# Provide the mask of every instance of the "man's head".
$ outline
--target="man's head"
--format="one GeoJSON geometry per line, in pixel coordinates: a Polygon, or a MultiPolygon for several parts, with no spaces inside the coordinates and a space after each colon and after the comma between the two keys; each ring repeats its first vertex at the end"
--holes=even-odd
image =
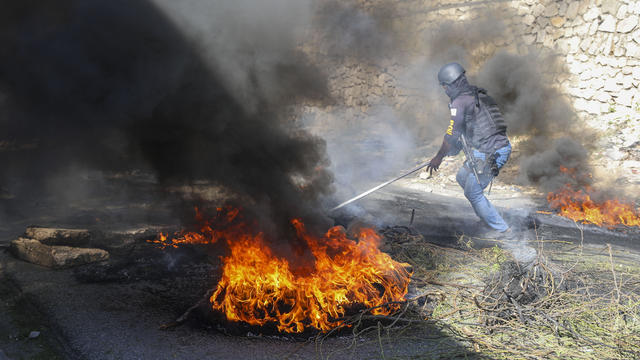
{"type": "Polygon", "coordinates": [[[438,75],[438,80],[441,86],[451,85],[453,83],[461,76],[465,74],[465,69],[458,63],[453,62],[445,65],[439,70],[438,75]]]}
{"type": "Polygon", "coordinates": [[[438,81],[446,93],[452,101],[459,95],[464,92],[469,91],[471,88],[466,78],[464,68],[460,64],[453,62],[455,63],[450,63],[443,66],[438,73],[438,81]]]}

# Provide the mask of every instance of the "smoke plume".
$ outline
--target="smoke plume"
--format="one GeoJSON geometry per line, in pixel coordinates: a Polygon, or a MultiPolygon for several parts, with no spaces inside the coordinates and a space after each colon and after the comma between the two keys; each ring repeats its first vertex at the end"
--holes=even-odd
{"type": "Polygon", "coordinates": [[[281,0],[272,2],[220,1],[208,8],[203,1],[178,2],[66,0],[5,2],[0,7],[0,93],[3,99],[0,116],[0,140],[4,144],[0,159],[3,168],[0,186],[18,198],[55,196],[61,188],[52,185],[51,179],[88,171],[119,173],[148,172],[157,186],[186,185],[202,182],[220,186],[243,199],[243,205],[262,217],[262,221],[276,232],[293,217],[309,218],[321,223],[326,221],[317,203],[317,197],[330,191],[331,176],[325,169],[328,162],[323,141],[300,129],[292,132],[288,110],[299,100],[323,102],[327,99],[325,78],[296,47],[296,39],[288,27],[309,11],[307,2],[281,0]],[[195,23],[189,25],[185,19],[192,17],[195,23]]]}

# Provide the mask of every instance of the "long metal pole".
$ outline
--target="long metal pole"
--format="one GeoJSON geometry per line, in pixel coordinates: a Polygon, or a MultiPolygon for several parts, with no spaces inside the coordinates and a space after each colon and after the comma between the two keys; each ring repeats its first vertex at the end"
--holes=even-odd
{"type": "Polygon", "coordinates": [[[406,173],[393,179],[376,186],[346,201],[331,209],[330,211],[334,211],[344,206],[364,197],[390,184],[407,176],[416,172],[429,165],[429,162],[426,162],[406,173]]]}

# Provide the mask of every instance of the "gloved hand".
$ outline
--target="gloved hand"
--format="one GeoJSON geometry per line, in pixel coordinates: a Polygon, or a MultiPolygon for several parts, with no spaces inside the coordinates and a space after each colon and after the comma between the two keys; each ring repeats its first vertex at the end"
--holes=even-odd
{"type": "Polygon", "coordinates": [[[438,171],[439,166],[440,166],[443,159],[443,157],[438,155],[437,155],[433,157],[430,162],[428,166],[427,164],[426,170],[429,171],[429,175],[432,176],[433,171],[438,171]]]}

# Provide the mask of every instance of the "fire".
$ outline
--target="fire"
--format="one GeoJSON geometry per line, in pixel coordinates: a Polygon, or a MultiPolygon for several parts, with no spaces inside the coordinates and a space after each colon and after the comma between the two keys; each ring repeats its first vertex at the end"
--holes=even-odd
{"type": "Polygon", "coordinates": [[[180,244],[213,244],[217,242],[217,240],[225,235],[212,227],[215,221],[220,221],[221,216],[225,222],[231,223],[239,214],[239,209],[229,207],[225,208],[217,208],[218,216],[212,220],[205,219],[203,215],[197,207],[195,208],[196,216],[196,220],[201,224],[200,233],[196,232],[187,232],[183,231],[178,233],[176,237],[169,239],[168,234],[160,233],[157,239],[149,240],[149,242],[156,243],[162,248],[171,247],[178,248],[180,244]]]}
{"type": "Polygon", "coordinates": [[[280,332],[299,333],[310,327],[324,331],[343,325],[341,318],[357,307],[371,308],[371,314],[382,315],[390,314],[398,309],[407,292],[411,274],[405,268],[406,264],[398,263],[377,248],[381,237],[372,229],[364,228],[359,231],[356,241],[349,239],[342,227],[334,227],[321,237],[310,236],[301,220],[294,218],[291,222],[298,238],[309,247],[315,262],[303,273],[296,271],[287,259],[276,256],[268,245],[264,233],[251,231],[249,226],[235,216],[228,217],[228,210],[219,209],[217,219],[226,217],[217,231],[211,222],[205,223],[202,233],[183,233],[181,237],[169,243],[167,239],[158,242],[175,246],[181,243],[213,243],[220,239],[226,240],[231,253],[223,258],[222,277],[210,299],[213,309],[222,313],[231,321],[242,321],[252,325],[275,324],[280,332]]]}
{"type": "Polygon", "coordinates": [[[597,202],[591,199],[588,186],[585,190],[573,190],[568,184],[565,188],[558,192],[548,194],[547,200],[551,208],[559,211],[559,214],[578,222],[591,223],[600,226],[612,226],[622,224],[628,226],[640,226],[640,211],[630,204],[615,199],[607,200],[603,202],[597,202]]]}

